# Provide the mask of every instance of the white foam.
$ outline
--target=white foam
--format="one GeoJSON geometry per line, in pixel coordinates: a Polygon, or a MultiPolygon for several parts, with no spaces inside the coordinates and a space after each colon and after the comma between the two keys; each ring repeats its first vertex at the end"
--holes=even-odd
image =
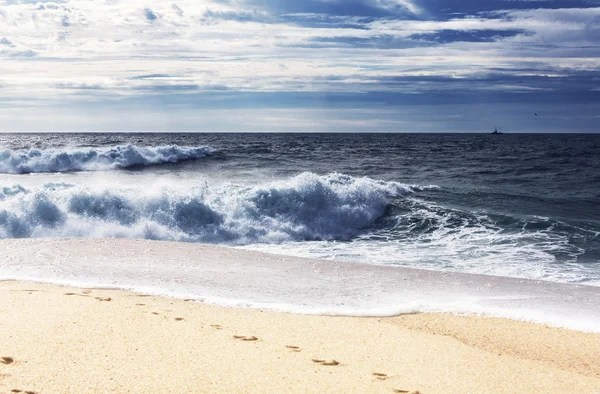
{"type": "MultiPolygon", "coordinates": [[[[279,181],[255,180],[254,184],[208,183],[202,178],[166,180],[125,175],[117,182],[112,174],[121,172],[115,171],[105,179],[102,173],[56,176],[48,183],[0,185],[0,238],[54,238],[67,237],[96,238],[129,238],[212,243],[242,246],[256,250],[302,257],[347,260],[365,263],[486,274],[573,283],[600,284],[600,271],[597,264],[578,261],[578,256],[586,251],[569,241],[569,234],[548,230],[506,231],[485,215],[437,206],[420,200],[421,186],[384,181],[335,173],[324,175],[305,173],[279,181]],[[564,257],[558,262],[556,255],[564,257]]],[[[23,183],[25,178],[47,178],[45,175],[18,176],[23,183]]]]}
{"type": "Polygon", "coordinates": [[[585,331],[600,332],[600,288],[489,276],[451,273],[297,258],[207,245],[148,241],[93,239],[84,240],[24,239],[0,241],[0,252],[3,257],[0,267],[0,280],[27,280],[79,286],[92,286],[132,290],[146,293],[196,299],[221,305],[263,308],[297,313],[362,316],[388,316],[406,313],[431,311],[436,312],[472,313],[530,321],[585,331]]]}
{"type": "Polygon", "coordinates": [[[283,181],[276,181],[254,186],[226,185],[210,187],[202,184],[195,186],[189,184],[145,187],[138,184],[133,187],[108,185],[86,186],[63,183],[54,183],[35,188],[26,188],[19,185],[0,188],[0,238],[43,237],[113,237],[244,244],[255,242],[278,242],[294,240],[299,241],[321,239],[350,239],[384,214],[392,198],[403,196],[411,192],[411,187],[395,182],[386,182],[334,173],[326,175],[305,173],[283,181]]]}
{"type": "Polygon", "coordinates": [[[167,146],[149,147],[139,147],[132,145],[126,145],[109,148],[35,149],[27,151],[0,151],[0,173],[16,174],[46,172],[87,171],[94,171],[111,170],[136,166],[144,166],[184,161],[203,158],[213,153],[215,149],[206,146],[196,147],[167,146]]]}

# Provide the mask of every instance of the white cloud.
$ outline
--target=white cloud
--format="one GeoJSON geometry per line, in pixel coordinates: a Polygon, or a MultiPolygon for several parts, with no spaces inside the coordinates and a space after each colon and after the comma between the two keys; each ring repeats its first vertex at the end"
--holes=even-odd
{"type": "MultiPolygon", "coordinates": [[[[317,14],[295,14],[296,23],[287,22],[266,8],[259,8],[244,1],[182,0],[171,2],[92,0],[66,0],[61,2],[29,3],[0,1],[0,98],[19,100],[28,97],[32,100],[62,99],[66,96],[89,100],[159,95],[175,91],[179,93],[224,90],[260,92],[321,91],[360,92],[370,88],[388,92],[400,87],[377,85],[382,79],[393,77],[420,77],[443,76],[453,78],[475,77],[500,67],[518,75],[524,67],[548,74],[571,70],[598,70],[600,51],[598,47],[600,8],[546,10],[509,10],[441,21],[388,18],[377,19],[342,15],[320,16],[325,23],[315,26],[301,20],[319,18],[317,14]],[[488,42],[436,42],[429,37],[415,41],[415,36],[443,34],[450,32],[524,32],[488,42]],[[390,45],[377,45],[384,37],[390,45]],[[139,78],[145,75],[160,75],[159,77],[139,78]]],[[[406,0],[373,0],[371,4],[383,9],[403,8],[418,16],[424,13],[416,2],[406,0]]],[[[435,89],[435,82],[401,86],[402,92],[418,92],[424,89],[435,89]]],[[[536,88],[502,83],[485,90],[527,90],[536,88]]]]}
{"type": "Polygon", "coordinates": [[[376,6],[387,9],[399,7],[405,8],[412,13],[416,15],[422,14],[422,9],[416,5],[414,1],[406,0],[374,0],[376,6]]]}

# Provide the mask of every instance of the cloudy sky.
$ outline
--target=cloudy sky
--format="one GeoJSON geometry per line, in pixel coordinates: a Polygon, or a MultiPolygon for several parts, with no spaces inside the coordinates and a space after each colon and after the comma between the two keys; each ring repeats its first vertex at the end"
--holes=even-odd
{"type": "Polygon", "coordinates": [[[600,132],[600,0],[185,0],[163,1],[133,0],[70,0],[58,1],[0,0],[0,131],[314,131],[487,132],[496,127],[509,132],[600,132]]]}

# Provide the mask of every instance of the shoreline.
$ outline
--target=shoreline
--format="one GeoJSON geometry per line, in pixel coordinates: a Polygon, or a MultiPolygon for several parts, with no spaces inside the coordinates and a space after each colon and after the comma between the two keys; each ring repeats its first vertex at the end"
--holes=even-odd
{"type": "Polygon", "coordinates": [[[3,302],[0,315],[0,392],[31,391],[36,393],[149,392],[390,392],[452,393],[477,392],[509,392],[518,389],[524,392],[600,392],[600,360],[593,355],[600,354],[600,335],[580,332],[503,319],[443,314],[417,314],[388,318],[299,315],[255,309],[230,308],[119,290],[85,289],[28,282],[1,281],[0,292],[3,302]]]}
{"type": "Polygon", "coordinates": [[[401,267],[380,266],[284,256],[220,246],[189,243],[120,239],[0,239],[0,252],[4,255],[0,271],[0,280],[20,280],[71,286],[129,290],[142,293],[196,300],[222,306],[247,307],[311,315],[387,317],[419,312],[428,312],[483,315],[537,323],[589,332],[600,333],[600,287],[564,284],[494,276],[423,270],[401,267]]]}

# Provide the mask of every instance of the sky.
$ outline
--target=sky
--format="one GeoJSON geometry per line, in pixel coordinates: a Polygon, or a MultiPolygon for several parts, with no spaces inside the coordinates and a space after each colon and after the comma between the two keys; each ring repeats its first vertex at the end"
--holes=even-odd
{"type": "Polygon", "coordinates": [[[54,1],[0,0],[0,131],[161,131],[442,132],[490,132],[496,127],[505,132],[600,132],[600,0],[185,0],[163,1],[131,0],[72,0],[54,1]]]}

